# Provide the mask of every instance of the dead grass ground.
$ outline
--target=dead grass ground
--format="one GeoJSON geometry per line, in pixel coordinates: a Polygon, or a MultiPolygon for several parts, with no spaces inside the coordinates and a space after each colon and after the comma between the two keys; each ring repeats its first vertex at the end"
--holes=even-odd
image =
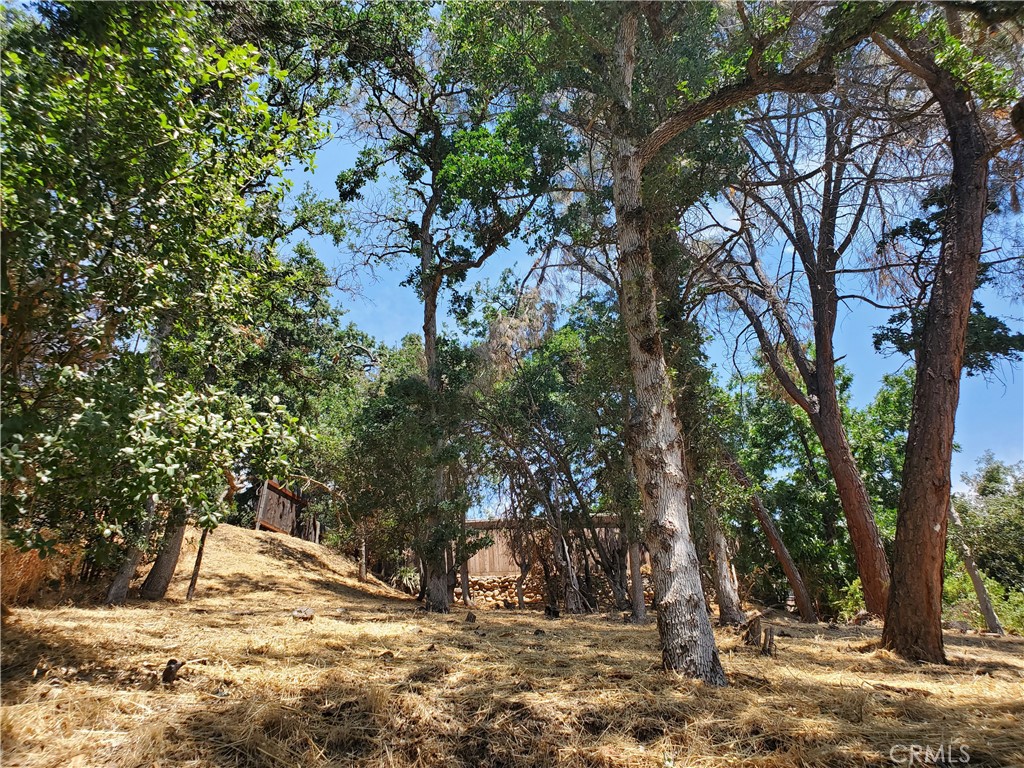
{"type": "Polygon", "coordinates": [[[382,584],[359,585],[352,565],[307,542],[223,526],[209,539],[197,600],[182,602],[191,558],[185,558],[167,604],[134,603],[122,609],[68,607],[17,609],[3,632],[2,765],[9,767],[177,766],[195,768],[230,766],[517,766],[892,766],[890,752],[905,765],[910,745],[967,749],[971,766],[1024,766],[1024,639],[950,635],[947,647],[955,663],[947,667],[910,665],[874,648],[877,628],[803,626],[777,615],[778,657],[759,657],[728,630],[718,634],[730,688],[710,689],[659,671],[655,627],[623,625],[616,615],[546,620],[537,612],[481,611],[477,623],[464,622],[464,614],[426,615],[382,584]],[[169,657],[205,660],[188,664],[172,688],[156,682],[169,657]],[[301,605],[315,609],[313,622],[294,621],[290,612],[301,605]]]}

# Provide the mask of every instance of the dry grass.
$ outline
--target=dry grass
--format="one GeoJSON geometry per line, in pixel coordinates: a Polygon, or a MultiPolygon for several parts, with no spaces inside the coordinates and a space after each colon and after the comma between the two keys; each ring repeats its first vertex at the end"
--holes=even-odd
{"type": "Polygon", "coordinates": [[[190,564],[183,561],[168,604],[137,603],[121,609],[90,608],[18,609],[3,634],[3,766],[188,766],[192,768],[231,766],[609,766],[890,766],[889,750],[896,745],[967,745],[973,766],[1024,766],[1024,639],[950,635],[948,648],[955,663],[947,667],[910,665],[872,647],[879,632],[875,628],[802,626],[777,615],[772,621],[781,632],[778,658],[758,657],[727,630],[718,636],[731,687],[714,690],[659,671],[655,627],[623,625],[616,617],[596,616],[547,621],[537,612],[482,611],[474,625],[461,616],[426,615],[381,584],[360,585],[350,564],[304,541],[222,527],[210,539],[197,601],[180,602],[190,564]],[[156,678],[169,657],[205,660],[187,665],[172,688],[161,686],[156,678]],[[290,611],[302,605],[317,611],[313,622],[293,621],[290,611]]]}
{"type": "Polygon", "coordinates": [[[22,552],[5,541],[0,548],[0,602],[7,606],[18,605],[40,592],[50,570],[48,563],[39,557],[35,551],[22,552]]]}

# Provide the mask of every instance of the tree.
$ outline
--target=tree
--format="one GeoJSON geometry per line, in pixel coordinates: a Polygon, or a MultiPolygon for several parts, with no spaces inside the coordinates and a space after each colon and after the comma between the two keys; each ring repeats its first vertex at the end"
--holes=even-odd
{"type": "Polygon", "coordinates": [[[954,537],[964,565],[976,593],[981,611],[989,631],[999,635],[1005,634],[996,614],[982,576],[977,567],[970,545],[966,542],[963,523],[955,504],[952,501],[948,513],[949,523],[954,527],[954,537]]]}
{"type": "MultiPolygon", "coordinates": [[[[365,9],[368,21],[394,40],[384,54],[367,63],[359,74],[362,97],[355,131],[370,140],[355,168],[338,176],[338,189],[343,201],[353,201],[361,195],[368,239],[357,247],[373,261],[390,263],[407,256],[416,260],[409,280],[416,288],[424,307],[423,332],[428,390],[441,397],[446,387],[439,361],[437,315],[442,289],[456,286],[515,237],[532,209],[547,191],[550,177],[560,167],[566,148],[561,129],[526,101],[508,108],[498,93],[478,87],[464,76],[456,52],[460,44],[446,18],[435,20],[424,7],[379,5],[365,9]],[[401,202],[395,206],[373,203],[361,189],[388,171],[401,202]]],[[[441,533],[452,527],[444,509],[460,491],[447,485],[458,473],[446,436],[438,435],[434,501],[426,510],[427,520],[421,553],[426,577],[425,601],[429,610],[449,611],[447,551],[450,539],[441,533]]]]}
{"type": "MultiPolygon", "coordinates": [[[[3,135],[5,163],[3,194],[3,506],[5,533],[20,545],[47,550],[58,539],[85,547],[94,562],[112,566],[126,550],[125,573],[142,550],[159,513],[157,497],[179,500],[209,526],[220,517],[225,471],[242,456],[252,466],[273,467],[293,443],[291,417],[274,402],[257,403],[215,386],[200,386],[168,376],[163,362],[171,345],[194,341],[200,318],[219,317],[222,330],[244,324],[245,306],[274,262],[264,242],[284,190],[274,180],[289,157],[303,157],[318,132],[308,118],[271,109],[263,97],[280,73],[251,46],[231,44],[220,35],[203,8],[185,5],[59,4],[38,5],[38,19],[5,18],[3,135]]],[[[193,350],[199,357],[207,347],[198,343],[193,350]]]]}
{"type": "Polygon", "coordinates": [[[759,494],[755,492],[747,475],[737,460],[730,453],[725,453],[722,458],[725,463],[734,482],[746,490],[749,495],[749,505],[764,533],[766,539],[780,565],[793,592],[795,601],[802,621],[809,623],[817,623],[818,614],[800,571],[792,557],[774,521],[768,512],[759,494]]]}
{"type": "Polygon", "coordinates": [[[827,458],[848,525],[868,609],[879,616],[886,610],[890,569],[868,495],[844,426],[838,393],[834,336],[841,300],[840,280],[848,270],[845,261],[861,237],[871,200],[884,194],[878,172],[885,166],[895,131],[886,125],[879,129],[875,117],[860,115],[848,96],[830,94],[820,97],[768,96],[752,109],[746,140],[752,163],[727,199],[738,223],[721,246],[722,257],[711,265],[718,287],[740,308],[756,335],[763,358],[789,398],[805,411],[827,458]],[[791,248],[803,270],[795,273],[787,265],[775,270],[761,254],[778,248],[791,248]],[[809,345],[800,335],[799,327],[808,318],[814,335],[809,345]],[[810,162],[818,163],[810,172],[801,171],[810,162]]]}
{"type": "Polygon", "coordinates": [[[1024,518],[1024,466],[1020,463],[1009,465],[996,459],[990,452],[978,459],[978,471],[962,476],[969,486],[969,493],[953,500],[963,521],[962,541],[970,546],[977,560],[978,565],[985,573],[1010,589],[1024,592],[1024,529],[1020,526],[1024,518]]]}
{"type": "MultiPolygon", "coordinates": [[[[748,489],[751,510],[777,555],[803,614],[816,603],[825,616],[832,613],[841,593],[856,576],[856,563],[845,527],[839,524],[842,507],[834,486],[828,479],[829,465],[805,412],[789,400],[773,374],[763,369],[734,381],[730,450],[726,460],[739,484],[748,489]],[[793,585],[794,580],[805,585],[802,590],[793,585]],[[779,528],[786,533],[783,541],[779,528]]],[[[838,397],[848,414],[847,391],[850,379],[840,367],[837,371],[838,397]]],[[[777,582],[768,581],[761,587],[770,591],[777,582]]]]}
{"type": "Polygon", "coordinates": [[[923,82],[938,103],[949,135],[950,193],[942,227],[942,245],[927,307],[917,360],[917,375],[899,508],[893,564],[893,583],[883,634],[883,644],[908,659],[945,663],[941,622],[942,581],[950,491],[949,471],[955,418],[969,317],[982,249],[991,147],[980,118],[977,99],[1012,102],[1015,98],[998,69],[972,52],[957,33],[962,21],[955,9],[944,16],[934,12],[921,17],[906,10],[885,37],[878,33],[873,39],[894,61],[923,82]]]}
{"type": "Polygon", "coordinates": [[[611,168],[617,247],[617,272],[622,290],[621,305],[637,407],[633,460],[641,495],[658,605],[658,621],[664,666],[717,685],[726,684],[702,599],[697,559],[690,530],[687,480],[681,456],[682,444],[664,352],[657,307],[657,283],[651,251],[651,221],[645,206],[645,168],[670,151],[673,140],[703,121],[765,92],[825,90],[832,84],[832,56],[861,39],[892,11],[884,6],[842,7],[826,17],[813,4],[779,14],[773,6],[755,7],[753,17],[740,5],[736,35],[722,31],[726,44],[718,45],[715,36],[717,11],[710,3],[589,6],[554,3],[518,9],[499,34],[540,33],[545,41],[543,67],[552,73],[550,110],[600,143],[611,168]],[[823,34],[796,39],[807,21],[823,24],[823,34]]]}
{"type": "Polygon", "coordinates": [[[630,608],[624,537],[609,537],[602,529],[609,523],[626,532],[637,523],[636,497],[622,441],[629,398],[623,395],[623,367],[608,352],[606,334],[622,330],[601,301],[573,306],[567,325],[553,330],[542,306],[535,306],[536,297],[522,296],[511,311],[491,312],[489,335],[484,348],[490,371],[479,392],[479,428],[487,444],[486,454],[496,483],[514,499],[519,543],[529,548],[537,539],[528,535],[531,525],[546,530],[553,545],[555,573],[564,583],[557,589],[568,613],[597,608],[595,596],[572,586],[576,572],[595,561],[606,580],[617,609],[630,608]],[[567,558],[562,550],[580,555],[567,558]]]}
{"type": "MultiPolygon", "coordinates": [[[[197,390],[223,389],[234,396],[256,402],[270,402],[275,398],[303,429],[295,431],[298,442],[290,452],[290,474],[329,480],[318,460],[324,455],[320,448],[324,432],[345,429],[346,423],[330,424],[325,417],[326,403],[350,399],[361,390],[364,357],[372,354],[372,342],[353,329],[340,326],[340,313],[331,305],[328,291],[332,284],[322,263],[310,256],[300,244],[291,258],[269,262],[268,269],[253,276],[258,283],[244,317],[206,314],[178,327],[161,343],[161,359],[165,380],[197,390]]],[[[147,599],[163,598],[178,560],[181,541],[191,511],[173,503],[166,517],[162,546],[140,593],[147,599]]],[[[266,468],[251,462],[251,457],[240,455],[224,471],[229,487],[224,502],[229,508],[245,477],[254,493],[266,468]]],[[[342,415],[335,410],[330,415],[341,420],[342,415]]]]}
{"type": "MultiPolygon", "coordinates": [[[[898,354],[915,357],[920,346],[926,317],[925,307],[935,275],[939,247],[942,241],[942,223],[947,213],[948,188],[932,189],[921,202],[926,214],[889,230],[877,250],[886,254],[880,267],[887,282],[895,286],[900,308],[890,316],[888,322],[872,335],[875,350],[888,354],[898,354]],[[892,260],[903,261],[902,269],[889,267],[892,260]]],[[[962,369],[967,376],[992,376],[1000,360],[1019,362],[1024,351],[1024,333],[1014,333],[1002,319],[989,315],[980,301],[973,299],[968,319],[962,369]]],[[[1019,256],[979,263],[975,291],[998,279],[997,264],[1020,260],[1019,256]]],[[[994,213],[991,203],[987,214],[994,213]]]]}

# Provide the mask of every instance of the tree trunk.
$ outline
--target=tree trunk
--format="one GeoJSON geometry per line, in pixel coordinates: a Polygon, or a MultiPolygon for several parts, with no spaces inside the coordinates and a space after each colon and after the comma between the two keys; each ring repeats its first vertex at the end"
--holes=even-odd
{"type": "MultiPolygon", "coordinates": [[[[448,542],[436,542],[432,534],[427,546],[440,549],[436,551],[426,552],[422,559],[424,575],[422,586],[424,605],[429,612],[450,613],[453,589],[450,580],[448,542]]],[[[432,532],[442,522],[435,516],[427,518],[427,529],[432,532]]],[[[443,468],[439,468],[439,477],[443,477],[443,468]]],[[[441,498],[439,490],[437,499],[441,498]]]]}
{"type": "Polygon", "coordinates": [[[571,557],[564,536],[560,535],[553,537],[554,557],[561,579],[561,591],[564,602],[564,609],[567,614],[582,614],[586,612],[583,597],[577,576],[571,562],[571,557]]]}
{"type": "Polygon", "coordinates": [[[628,596],[629,587],[628,584],[628,561],[629,539],[623,529],[623,526],[620,519],[620,525],[619,529],[616,533],[617,546],[615,551],[616,567],[619,574],[619,581],[622,591],[628,596]]]}
{"type": "Polygon", "coordinates": [[[519,609],[526,609],[525,594],[525,582],[529,574],[531,567],[531,562],[530,558],[524,557],[519,564],[520,573],[515,582],[517,599],[517,605],[519,609]]]}
{"type": "Polygon", "coordinates": [[[559,580],[553,572],[546,557],[542,557],[540,561],[544,578],[544,598],[546,607],[557,608],[561,601],[560,597],[559,580]]]}
{"type": "MultiPolygon", "coordinates": [[[[451,610],[452,591],[449,579],[448,557],[449,541],[439,541],[435,533],[443,525],[442,510],[449,489],[444,466],[438,465],[435,469],[434,499],[426,520],[427,546],[438,550],[425,553],[423,560],[425,575],[423,583],[425,609],[432,612],[447,613],[451,610]]],[[[424,320],[423,325],[425,358],[429,389],[436,394],[440,393],[442,385],[437,355],[437,305],[441,282],[434,274],[434,256],[430,225],[433,210],[428,210],[424,215],[424,226],[421,231],[421,288],[424,304],[424,320]]],[[[443,440],[439,440],[435,453],[440,454],[443,449],[443,440]]]]}
{"type": "MultiPolygon", "coordinates": [[[[845,432],[837,391],[834,339],[840,298],[836,280],[840,258],[853,240],[861,219],[859,213],[846,221],[851,228],[840,238],[838,231],[842,226],[845,194],[856,189],[857,183],[849,184],[845,173],[853,160],[854,132],[837,129],[836,113],[827,108],[818,113],[828,137],[823,147],[815,144],[815,154],[821,156],[820,177],[814,183],[822,198],[812,206],[794,185],[782,184],[783,199],[774,202],[761,198],[759,191],[750,190],[755,203],[770,217],[788,218],[787,238],[804,267],[810,301],[813,336],[813,361],[796,328],[796,320],[777,284],[759,260],[753,238],[746,239],[749,261],[740,268],[742,291],[727,290],[742,310],[756,332],[766,363],[790,399],[807,414],[829,466],[846,520],[868,610],[880,616],[886,609],[890,575],[886,555],[863,480],[860,475],[845,432]],[[759,296],[767,305],[765,312],[751,304],[743,294],[759,296]],[[779,339],[796,372],[782,362],[779,339]],[[774,318],[778,334],[769,331],[763,315],[774,318]]],[[[779,176],[799,176],[798,161],[781,144],[770,141],[779,176]]],[[[807,458],[809,474],[817,485],[819,479],[810,447],[801,428],[796,431],[807,458]]],[[[825,539],[834,540],[835,517],[830,509],[823,516],[825,539]]],[[[872,181],[865,179],[862,201],[866,201],[872,181]]]]}
{"type": "MultiPolygon", "coordinates": [[[[143,554],[143,549],[132,546],[127,553],[108,590],[106,601],[107,605],[122,605],[126,602],[128,590],[137,570],[143,554]]],[[[146,522],[144,533],[148,533],[150,523],[146,522]]]]}
{"type": "Polygon", "coordinates": [[[598,604],[595,593],[592,569],[590,563],[589,555],[584,549],[583,556],[583,579],[581,587],[581,595],[582,601],[587,607],[588,612],[596,611],[598,604]]]}
{"type": "Polygon", "coordinates": [[[584,548],[588,601],[597,604],[593,596],[594,591],[591,584],[591,573],[589,567],[589,561],[590,553],[586,551],[586,545],[588,533],[601,568],[613,597],[613,602],[617,610],[625,610],[628,605],[627,591],[623,583],[623,569],[619,566],[618,550],[610,550],[598,531],[590,511],[583,508],[581,512],[582,524],[578,529],[584,548]]]}
{"type": "Polygon", "coordinates": [[[416,560],[419,577],[419,583],[416,598],[417,601],[424,601],[426,596],[426,589],[427,571],[423,559],[417,556],[416,560]]]}
{"type": "MultiPolygon", "coordinates": [[[[886,609],[890,584],[890,570],[867,490],[852,453],[843,425],[834,381],[824,381],[819,392],[819,410],[811,418],[832,472],[845,516],[863,588],[867,611],[882,617],[886,609]]],[[[818,380],[830,378],[820,371],[818,380]]]]}
{"type": "Polygon", "coordinates": [[[449,605],[454,605],[455,601],[455,591],[458,581],[458,575],[459,569],[456,564],[456,560],[452,543],[449,543],[445,553],[446,561],[447,585],[447,594],[449,605]]]}
{"type": "MultiPolygon", "coordinates": [[[[587,536],[589,532],[591,544],[613,596],[613,600],[617,609],[624,610],[628,603],[626,590],[623,586],[622,570],[618,566],[618,562],[597,529],[586,495],[575,479],[571,464],[563,455],[558,454],[556,459],[569,489],[579,504],[579,522],[578,529],[585,551],[587,547],[587,536]]],[[[589,564],[589,553],[585,552],[584,564],[586,569],[587,601],[596,604],[593,594],[589,564]]]]}
{"type": "Polygon", "coordinates": [[[462,593],[462,600],[464,605],[468,607],[473,607],[474,603],[471,594],[469,566],[469,562],[467,558],[462,563],[460,567],[460,577],[462,593]]]}
{"type": "Polygon", "coordinates": [[[630,592],[632,607],[630,619],[634,622],[638,623],[646,620],[646,605],[643,578],[641,569],[642,565],[642,558],[640,541],[630,542],[629,551],[630,585],[630,592]]]}
{"type": "Polygon", "coordinates": [[[967,572],[971,580],[977,596],[980,609],[985,620],[988,631],[1003,636],[1004,631],[995,612],[982,576],[978,570],[969,545],[964,537],[964,531],[959,515],[951,503],[949,510],[949,520],[957,532],[956,541],[967,572]]]}
{"type": "Polygon", "coordinates": [[[168,519],[165,531],[164,540],[156,558],[140,590],[140,596],[147,600],[161,600],[165,597],[177,566],[186,529],[185,515],[184,510],[176,509],[171,514],[168,519]]]}
{"type": "Polygon", "coordinates": [[[452,609],[452,604],[449,600],[449,585],[447,585],[447,568],[445,568],[442,560],[440,564],[424,562],[424,577],[423,584],[424,590],[423,603],[427,610],[436,613],[449,613],[452,609]]]}
{"type": "Polygon", "coordinates": [[[620,531],[618,535],[618,546],[615,552],[617,595],[616,600],[616,606],[618,610],[625,610],[632,607],[629,595],[629,575],[628,558],[629,544],[628,537],[620,531]],[[621,594],[621,600],[617,596],[621,594]]]}
{"type": "Polygon", "coordinates": [[[765,508],[758,494],[753,492],[751,483],[744,470],[730,453],[723,452],[722,456],[732,476],[737,483],[750,492],[750,505],[764,532],[767,540],[783,570],[794,594],[794,598],[802,621],[808,623],[816,623],[818,619],[815,608],[801,575],[786,546],[771,516],[765,508]]]}
{"type": "Polygon", "coordinates": [[[747,620],[739,597],[736,573],[731,562],[730,548],[715,510],[708,511],[708,534],[711,542],[714,561],[715,586],[716,600],[719,610],[719,625],[741,625],[747,620]]]}
{"type": "Polygon", "coordinates": [[[156,497],[150,494],[145,503],[145,517],[139,537],[139,544],[129,547],[122,564],[108,590],[106,601],[107,605],[123,605],[126,601],[129,588],[141,561],[151,532],[156,512],[156,497]]]}
{"type": "Polygon", "coordinates": [[[891,594],[883,632],[883,645],[906,659],[945,663],[941,621],[943,572],[950,493],[950,470],[953,439],[968,321],[982,247],[982,236],[987,200],[988,158],[985,137],[971,92],[958,87],[952,77],[934,61],[926,40],[919,50],[902,45],[917,65],[924,69],[924,79],[941,107],[949,135],[952,166],[950,199],[943,223],[942,242],[917,357],[917,372],[898,511],[891,594]]]}
{"type": "Polygon", "coordinates": [[[422,597],[425,609],[429,612],[444,613],[450,613],[452,603],[451,594],[449,552],[447,546],[443,544],[439,550],[434,543],[427,543],[431,550],[421,557],[423,576],[421,585],[422,597]]]}
{"type": "MultiPolygon", "coordinates": [[[[155,520],[157,500],[155,495],[151,494],[146,498],[143,524],[140,536],[140,546],[130,546],[123,563],[108,590],[107,605],[122,605],[127,598],[127,592],[144,553],[155,520]]],[[[149,362],[155,382],[163,382],[164,371],[161,345],[168,337],[173,328],[175,309],[161,314],[149,344],[149,362]]]]}
{"type": "Polygon", "coordinates": [[[367,554],[366,539],[365,535],[360,537],[359,558],[359,582],[367,582],[367,554]]]}
{"type": "MultiPolygon", "coordinates": [[[[621,312],[628,338],[629,362],[637,399],[639,423],[635,424],[632,459],[640,491],[652,567],[663,666],[714,685],[727,685],[710,621],[705,608],[699,572],[699,562],[690,529],[688,487],[682,463],[682,440],[660,335],[648,220],[642,204],[640,160],[630,139],[620,136],[613,141],[613,188],[618,244],[618,269],[622,285],[621,312]]],[[[616,47],[622,66],[633,68],[636,16],[628,13],[621,24],[633,26],[633,44],[629,44],[630,30],[626,28],[616,47]]]]}
{"type": "Polygon", "coordinates": [[[209,530],[204,528],[200,541],[190,580],[189,586],[187,591],[186,600],[191,601],[194,596],[200,571],[205,548],[205,545],[209,530]]]}

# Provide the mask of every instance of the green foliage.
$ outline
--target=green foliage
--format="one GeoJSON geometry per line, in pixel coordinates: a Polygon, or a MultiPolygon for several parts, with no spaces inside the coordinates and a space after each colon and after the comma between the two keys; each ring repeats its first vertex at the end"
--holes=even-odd
{"type": "Polygon", "coordinates": [[[487,338],[482,350],[487,363],[477,396],[477,429],[481,437],[487,477],[495,495],[503,500],[511,527],[507,531],[515,556],[541,564],[549,579],[550,599],[557,599],[556,577],[567,578],[566,565],[587,552],[600,564],[605,577],[618,588],[622,574],[611,545],[598,537],[593,524],[597,515],[611,516],[631,538],[640,537],[639,497],[625,445],[629,408],[630,379],[620,354],[623,331],[618,317],[607,297],[591,296],[573,306],[565,324],[556,328],[544,302],[534,292],[508,303],[498,290],[481,310],[489,319],[487,338]],[[551,553],[559,545],[559,555],[551,553]]]}
{"type": "Polygon", "coordinates": [[[1004,629],[1014,632],[1019,635],[1024,635],[1024,591],[1007,589],[1004,593],[1004,597],[996,602],[994,608],[1004,629]]]}
{"type": "MultiPolygon", "coordinates": [[[[972,582],[962,562],[955,557],[950,549],[947,553],[943,587],[943,620],[963,622],[977,629],[987,629],[986,624],[979,607],[977,595],[972,582]]],[[[1019,634],[1024,634],[1024,590],[1011,588],[983,574],[981,574],[997,617],[1005,630],[1019,634]]]]}
{"type": "Polygon", "coordinates": [[[980,569],[1013,592],[1024,592],[1024,464],[1009,465],[999,461],[989,452],[979,459],[977,473],[963,476],[970,486],[970,493],[957,501],[966,530],[967,538],[980,569]]]}
{"type": "Polygon", "coordinates": [[[835,606],[838,616],[841,620],[848,621],[855,617],[858,613],[866,608],[865,600],[861,581],[858,577],[840,591],[840,597],[835,606]]]}
{"type": "Polygon", "coordinates": [[[406,283],[415,286],[425,301],[442,288],[452,288],[466,279],[468,273],[524,231],[528,217],[571,152],[564,129],[528,97],[510,102],[507,92],[511,85],[474,70],[460,52],[459,24],[445,8],[438,19],[426,12],[426,7],[383,3],[362,9],[369,25],[380,25],[393,37],[382,41],[376,57],[359,70],[356,133],[364,143],[354,167],[340,173],[336,181],[339,197],[360,225],[353,232],[352,248],[376,263],[393,265],[406,256],[415,260],[406,283]],[[388,185],[390,201],[383,211],[376,196],[381,185],[388,185]]]}
{"type": "Polygon", "coordinates": [[[847,422],[853,452],[862,473],[883,538],[891,542],[895,536],[895,522],[901,488],[907,436],[913,396],[915,373],[911,367],[899,373],[885,375],[875,399],[862,411],[849,411],[847,422]]]}
{"type": "MultiPolygon", "coordinates": [[[[570,152],[564,127],[527,98],[511,102],[507,93],[514,85],[478,71],[463,56],[458,22],[444,9],[436,15],[426,6],[383,3],[360,8],[359,15],[383,35],[358,72],[353,131],[365,143],[355,166],[337,177],[338,194],[355,221],[351,247],[370,263],[394,265],[406,259],[412,262],[405,284],[414,286],[424,304],[426,379],[412,370],[387,381],[358,416],[353,445],[358,447],[348,483],[362,483],[373,491],[359,493],[357,517],[379,516],[394,535],[385,549],[401,551],[410,540],[431,574],[438,572],[444,551],[454,542],[457,560],[466,559],[482,542],[468,535],[462,522],[473,496],[475,452],[470,429],[472,410],[465,391],[475,374],[472,353],[444,339],[435,345],[436,312],[442,292],[457,287],[477,268],[527,229],[528,219],[570,152]],[[394,465],[409,468],[399,479],[385,477],[394,465]],[[388,202],[380,205],[377,185],[388,186],[388,202]]],[[[471,298],[460,295],[455,303],[471,313],[471,298]]]]}
{"type": "MultiPolygon", "coordinates": [[[[892,314],[887,323],[872,334],[875,350],[914,356],[919,347],[924,330],[927,296],[933,281],[948,211],[950,190],[944,187],[931,190],[922,201],[923,215],[891,229],[877,245],[877,251],[883,257],[890,252],[915,263],[913,284],[900,287],[908,306],[892,314]]],[[[986,313],[982,302],[975,300],[971,304],[963,362],[964,370],[968,376],[992,374],[998,361],[1020,362],[1024,350],[1024,333],[1013,333],[1003,320],[986,313]]],[[[995,279],[991,266],[981,263],[975,287],[980,288],[995,279]]]]}
{"type": "MultiPolygon", "coordinates": [[[[733,414],[732,437],[739,447],[738,456],[759,492],[766,508],[777,520],[784,539],[812,594],[827,612],[828,606],[841,607],[844,591],[857,575],[856,566],[838,495],[824,454],[805,413],[786,398],[770,371],[762,370],[755,375],[733,382],[733,414]]],[[[760,542],[757,547],[740,553],[737,568],[752,572],[774,559],[760,542]]],[[[849,375],[839,369],[837,377],[841,403],[848,414],[849,375]]],[[[786,592],[782,575],[773,565],[770,580],[762,580],[761,588],[786,592]]],[[[748,538],[759,542],[763,539],[746,513],[748,538]]]]}
{"type": "MultiPolygon", "coordinates": [[[[971,305],[963,363],[966,376],[987,375],[994,373],[996,364],[999,360],[1021,361],[1024,350],[1024,333],[1013,333],[1002,319],[987,314],[982,303],[976,300],[971,305]]],[[[900,310],[889,317],[888,323],[873,334],[873,343],[877,351],[891,350],[902,355],[910,356],[915,354],[920,343],[925,321],[925,309],[900,310]]]]}
{"type": "Polygon", "coordinates": [[[89,541],[96,545],[126,540],[149,495],[184,504],[196,512],[196,521],[204,527],[214,528],[224,514],[222,472],[244,456],[250,467],[268,477],[281,470],[298,441],[293,429],[295,422],[278,402],[267,402],[264,411],[254,410],[247,402],[220,390],[172,393],[160,382],[131,387],[123,375],[83,377],[81,392],[94,388],[89,399],[77,397],[57,429],[28,437],[20,434],[8,435],[3,450],[5,481],[4,519],[7,536],[19,546],[49,551],[55,543],[89,541]]]}
{"type": "Polygon", "coordinates": [[[233,286],[218,277],[249,262],[243,241],[260,237],[244,189],[262,189],[262,205],[272,204],[276,191],[264,184],[288,155],[299,152],[305,126],[294,116],[273,113],[260,95],[261,81],[272,82],[279,74],[250,46],[232,46],[216,35],[196,9],[186,5],[79,4],[69,7],[45,5],[44,23],[10,29],[4,63],[4,304],[7,312],[4,364],[6,395],[35,402],[42,393],[31,385],[32,372],[53,364],[86,364],[109,353],[117,341],[145,331],[159,313],[183,301],[217,303],[233,286]]]}
{"type": "MultiPolygon", "coordinates": [[[[473,269],[518,238],[530,238],[540,251],[600,249],[614,240],[608,137],[636,142],[671,115],[727,85],[785,70],[806,46],[840,41],[888,12],[878,3],[842,3],[803,17],[781,4],[717,4],[451,3],[69,3],[41,2],[29,14],[7,9],[2,21],[2,361],[2,512],[5,535],[20,546],[49,551],[59,542],[83,545],[97,562],[112,563],[128,544],[142,544],[147,498],[186,509],[207,529],[225,516],[225,473],[302,481],[338,543],[366,536],[408,587],[414,581],[401,563],[410,546],[427,559],[452,546],[461,561],[487,542],[464,529],[466,511],[497,487],[524,520],[574,529],[585,546],[592,515],[616,515],[632,535],[640,533],[639,496],[626,448],[634,413],[623,331],[613,295],[588,294],[557,323],[558,308],[506,276],[493,292],[455,292],[473,269]],[[306,243],[294,243],[287,259],[276,250],[299,231],[354,243],[371,263],[409,262],[409,279],[429,306],[446,290],[461,322],[479,337],[472,346],[441,338],[428,372],[424,343],[412,336],[391,350],[347,326],[329,300],[334,281],[306,243]],[[338,175],[336,201],[320,200],[308,189],[289,202],[282,176],[289,165],[308,168],[327,135],[318,118],[340,105],[364,145],[354,167],[338,175]],[[624,13],[639,23],[632,91],[617,92],[615,42],[624,13]]],[[[740,119],[729,109],[678,135],[644,167],[643,196],[667,352],[700,510],[725,515],[749,543],[736,561],[759,584],[755,596],[779,595],[786,587],[750,520],[745,496],[719,464],[722,441],[739,454],[817,596],[844,614],[863,600],[828,466],[806,418],[760,372],[724,394],[714,386],[694,317],[706,289],[692,286],[695,263],[678,242],[679,216],[697,201],[724,188],[742,167],[740,119]]],[[[1008,616],[1024,611],[1022,471],[988,459],[963,506],[970,541],[984,569],[1012,591],[998,601],[1008,616]]],[[[844,417],[885,537],[892,538],[913,380],[909,374],[887,378],[874,404],[857,412],[844,401],[850,378],[840,372],[844,417]]],[[[1008,72],[951,33],[944,12],[910,7],[896,11],[891,31],[930,41],[937,61],[990,106],[1016,97],[1008,72]]],[[[1024,339],[976,303],[969,328],[967,372],[990,372],[995,358],[1020,361],[1024,339]]],[[[949,190],[936,190],[920,217],[890,231],[880,249],[913,249],[927,277],[940,244],[949,190]]],[[[911,355],[919,341],[921,310],[912,305],[876,335],[876,343],[911,355]]],[[[961,575],[951,565],[947,601],[966,602],[961,575]]]]}
{"type": "Polygon", "coordinates": [[[962,37],[951,33],[945,16],[935,13],[926,24],[926,33],[937,46],[935,57],[936,62],[972,91],[986,108],[1009,105],[1021,97],[1016,86],[1016,75],[1011,66],[1000,66],[975,49],[962,37]]]}
{"type": "Polygon", "coordinates": [[[991,3],[965,4],[953,11],[963,30],[952,30],[948,14],[935,7],[906,5],[898,9],[889,22],[887,31],[903,39],[924,42],[930,47],[936,63],[950,73],[965,90],[969,90],[988,108],[1012,104],[1020,95],[1015,86],[1015,75],[1012,66],[1002,66],[985,51],[984,41],[989,36],[983,31],[994,23],[1012,17],[1016,12],[993,11],[991,3]]]}
{"type": "Polygon", "coordinates": [[[401,589],[410,594],[415,594],[420,586],[420,575],[417,569],[411,566],[402,566],[397,568],[390,582],[394,587],[401,589]]]}
{"type": "Polygon", "coordinates": [[[286,73],[251,44],[229,42],[204,7],[186,4],[48,3],[37,6],[38,20],[8,14],[4,20],[3,187],[3,517],[6,535],[24,546],[46,548],[57,540],[89,545],[95,554],[132,541],[149,495],[191,506],[200,524],[212,528],[223,514],[224,473],[241,466],[263,475],[282,471],[303,433],[271,386],[260,386],[244,367],[268,336],[256,324],[256,297],[270,295],[283,267],[269,247],[279,233],[284,186],[275,181],[290,158],[305,158],[320,134],[309,113],[272,106],[268,100],[286,73]]]}
{"type": "Polygon", "coordinates": [[[473,408],[465,393],[468,381],[474,375],[474,356],[451,342],[442,343],[439,364],[446,387],[440,392],[430,389],[423,370],[422,341],[410,336],[397,349],[379,350],[379,372],[349,412],[350,432],[337,447],[336,493],[342,498],[347,525],[368,535],[374,552],[400,555],[410,546],[423,557],[433,557],[452,541],[456,543],[459,558],[468,557],[487,542],[463,530],[461,521],[475,498],[468,471],[476,464],[474,439],[465,426],[473,408]],[[453,491],[439,501],[437,492],[438,472],[442,472],[453,491]],[[425,526],[428,516],[435,524],[425,526]]]}

